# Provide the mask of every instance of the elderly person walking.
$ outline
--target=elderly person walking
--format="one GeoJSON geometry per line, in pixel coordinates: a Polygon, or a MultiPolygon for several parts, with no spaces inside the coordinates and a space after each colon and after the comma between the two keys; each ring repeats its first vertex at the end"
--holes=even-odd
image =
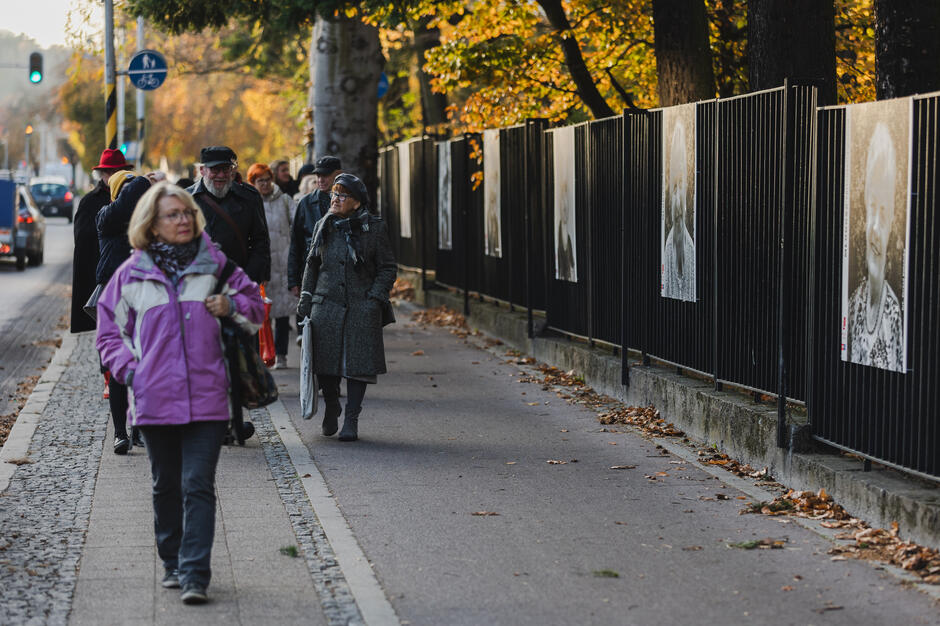
{"type": "Polygon", "coordinates": [[[312,319],[314,369],[320,381],[325,400],[325,416],[322,423],[323,436],[331,436],[336,432],[340,413],[339,386],[341,376],[347,379],[347,398],[344,423],[339,436],[340,441],[355,441],[358,437],[358,421],[367,384],[377,382],[377,375],[386,372],[383,336],[383,311],[390,307],[389,292],[395,280],[397,268],[388,237],[386,223],[368,212],[369,198],[365,185],[354,175],[344,173],[337,176],[333,184],[329,212],[316,224],[303,278],[298,315],[312,319]]]}
{"type": "Polygon", "coordinates": [[[163,588],[182,587],[181,600],[187,604],[206,603],[215,523],[215,469],[230,416],[229,381],[223,356],[219,318],[228,317],[248,332],[256,332],[264,314],[257,286],[237,267],[217,296],[213,293],[227,260],[204,232],[205,219],[189,192],[163,181],[145,192],[133,213],[128,233],[134,253],[117,269],[98,301],[97,347],[106,366],[131,391],[131,422],[142,430],[151,464],[155,535],[158,553],[165,568],[163,588]]]}
{"type": "Polygon", "coordinates": [[[276,357],[274,369],[286,368],[290,329],[290,316],[296,312],[297,297],[287,289],[288,250],[291,238],[291,226],[295,207],[293,199],[274,182],[273,171],[266,165],[257,162],[251,166],[247,173],[247,181],[258,190],[262,198],[271,246],[271,268],[270,279],[266,284],[266,295],[272,302],[270,314],[274,321],[274,337],[276,357]]]}

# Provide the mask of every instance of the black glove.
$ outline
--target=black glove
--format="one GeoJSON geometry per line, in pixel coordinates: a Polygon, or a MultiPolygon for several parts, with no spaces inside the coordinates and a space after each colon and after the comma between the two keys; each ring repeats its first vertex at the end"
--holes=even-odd
{"type": "Polygon", "coordinates": [[[312,294],[305,292],[301,292],[300,298],[297,307],[297,313],[300,318],[306,318],[310,317],[312,306],[312,294]]]}

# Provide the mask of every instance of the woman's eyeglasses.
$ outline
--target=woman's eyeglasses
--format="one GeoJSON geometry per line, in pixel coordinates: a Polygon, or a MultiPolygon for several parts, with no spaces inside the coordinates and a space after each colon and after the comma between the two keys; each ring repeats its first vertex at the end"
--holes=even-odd
{"type": "Polygon", "coordinates": [[[335,192],[331,192],[330,195],[331,201],[337,199],[341,202],[345,202],[346,199],[352,197],[351,195],[347,194],[339,193],[335,192]]]}
{"type": "Polygon", "coordinates": [[[166,214],[160,215],[160,219],[164,220],[171,223],[179,223],[186,221],[194,220],[195,216],[195,212],[188,209],[183,211],[176,211],[166,214]]]}

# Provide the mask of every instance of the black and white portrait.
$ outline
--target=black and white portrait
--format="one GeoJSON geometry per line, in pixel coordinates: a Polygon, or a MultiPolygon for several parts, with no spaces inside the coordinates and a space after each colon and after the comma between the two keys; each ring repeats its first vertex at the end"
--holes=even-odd
{"type": "Polygon", "coordinates": [[[452,250],[452,198],[451,143],[447,141],[438,144],[438,248],[444,250],[452,250]]]}
{"type": "Polygon", "coordinates": [[[401,238],[412,238],[411,201],[410,150],[411,142],[398,143],[399,189],[399,208],[400,230],[399,234],[401,238]]]}
{"type": "Polygon", "coordinates": [[[483,131],[484,189],[484,249],[487,256],[502,257],[501,232],[501,205],[499,129],[483,131]]]}
{"type": "Polygon", "coordinates": [[[900,99],[846,106],[845,129],[845,174],[843,229],[841,354],[844,361],[900,372],[906,371],[907,318],[905,314],[910,202],[910,171],[912,99],[900,99]]]}
{"type": "Polygon", "coordinates": [[[661,296],[686,301],[696,301],[695,215],[696,195],[696,170],[695,166],[696,148],[695,117],[695,103],[662,109],[662,138],[661,149],[662,157],[661,296]]]}
{"type": "Polygon", "coordinates": [[[555,261],[555,279],[577,283],[575,205],[576,180],[575,175],[575,130],[574,125],[553,130],[554,211],[555,261]]]}

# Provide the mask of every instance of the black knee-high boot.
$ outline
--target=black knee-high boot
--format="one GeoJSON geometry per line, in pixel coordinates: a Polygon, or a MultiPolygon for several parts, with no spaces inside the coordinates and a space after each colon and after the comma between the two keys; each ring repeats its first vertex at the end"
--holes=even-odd
{"type": "Polygon", "coordinates": [[[347,379],[347,393],[348,397],[345,409],[345,415],[343,427],[339,436],[339,441],[356,441],[358,438],[358,418],[361,411],[363,399],[366,391],[367,383],[357,380],[347,379]]]}
{"type": "Polygon", "coordinates": [[[325,402],[324,416],[322,424],[322,432],[324,436],[331,436],[337,432],[338,428],[338,418],[342,411],[342,407],[339,400],[339,393],[340,377],[336,376],[318,375],[325,402]]]}

